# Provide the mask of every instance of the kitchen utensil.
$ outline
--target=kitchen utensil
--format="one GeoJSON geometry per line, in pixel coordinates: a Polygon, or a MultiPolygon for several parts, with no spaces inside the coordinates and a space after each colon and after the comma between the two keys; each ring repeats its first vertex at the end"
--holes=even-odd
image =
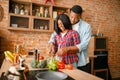
{"type": "Polygon", "coordinates": [[[41,72],[37,74],[36,73],[36,78],[39,80],[64,80],[68,77],[65,73],[56,71],[43,71],[45,72],[41,72]]]}

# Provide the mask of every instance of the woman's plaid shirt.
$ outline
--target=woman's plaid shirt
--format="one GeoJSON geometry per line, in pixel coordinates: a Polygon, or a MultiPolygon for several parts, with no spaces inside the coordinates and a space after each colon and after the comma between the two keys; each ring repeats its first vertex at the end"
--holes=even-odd
{"type": "MultiPolygon", "coordinates": [[[[73,30],[69,30],[64,36],[63,38],[61,34],[60,35],[56,35],[55,38],[55,48],[57,51],[60,47],[61,48],[72,46],[76,46],[75,45],[80,43],[80,38],[79,33],[73,30]]],[[[77,62],[78,61],[78,57],[76,53],[65,53],[62,57],[62,61],[67,64],[74,63],[72,62],[77,62]]]]}

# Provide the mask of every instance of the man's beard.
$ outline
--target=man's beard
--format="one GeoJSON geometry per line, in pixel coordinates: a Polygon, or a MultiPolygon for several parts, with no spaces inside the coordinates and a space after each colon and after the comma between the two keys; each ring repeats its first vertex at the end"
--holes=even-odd
{"type": "Polygon", "coordinates": [[[79,20],[74,23],[71,24],[73,25],[79,22],[79,20]]]}

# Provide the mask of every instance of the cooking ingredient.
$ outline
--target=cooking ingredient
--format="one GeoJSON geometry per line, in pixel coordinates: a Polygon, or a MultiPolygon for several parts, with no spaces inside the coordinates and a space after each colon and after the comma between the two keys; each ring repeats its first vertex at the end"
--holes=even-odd
{"type": "Polygon", "coordinates": [[[36,49],[34,49],[34,60],[38,61],[37,57],[38,59],[38,50],[36,49]]]}
{"type": "Polygon", "coordinates": [[[39,56],[39,60],[44,60],[44,57],[43,56],[39,56]]]}
{"type": "Polygon", "coordinates": [[[47,63],[47,61],[45,60],[40,60],[37,65],[37,68],[45,68],[47,63]]]}
{"type": "Polygon", "coordinates": [[[42,5],[40,8],[40,13],[41,17],[43,17],[44,11],[44,7],[42,5]]]}
{"type": "Polygon", "coordinates": [[[57,70],[57,61],[54,57],[50,57],[47,61],[47,68],[48,66],[49,70],[53,70],[53,71],[57,70]]]}
{"type": "Polygon", "coordinates": [[[65,66],[64,62],[60,61],[57,62],[58,69],[64,69],[65,67],[65,66]]]}
{"type": "Polygon", "coordinates": [[[20,54],[16,53],[14,59],[14,64],[20,63],[19,62],[19,55],[20,54]]]}
{"type": "Polygon", "coordinates": [[[73,65],[71,64],[67,64],[66,67],[67,69],[72,70],[73,69],[73,65]]]}
{"type": "Polygon", "coordinates": [[[36,68],[38,62],[36,60],[32,60],[30,64],[32,68],[36,68]]]}
{"type": "Polygon", "coordinates": [[[8,60],[12,63],[14,63],[15,53],[13,53],[9,51],[5,51],[4,53],[7,60],[8,60]]]}
{"type": "Polygon", "coordinates": [[[57,70],[57,65],[54,63],[52,63],[48,65],[49,70],[53,70],[53,71],[57,70]]]}
{"type": "Polygon", "coordinates": [[[32,68],[45,68],[47,64],[47,59],[46,61],[42,55],[39,60],[40,61],[38,61],[34,59],[32,60],[30,64],[32,68]]]}
{"type": "Polygon", "coordinates": [[[48,17],[48,9],[46,7],[44,17],[48,17]]]}
{"type": "Polygon", "coordinates": [[[18,5],[15,5],[15,9],[14,13],[17,14],[19,14],[19,9],[18,5]]]}
{"type": "Polygon", "coordinates": [[[25,12],[24,13],[25,9],[23,3],[20,8],[20,14],[22,14],[22,16],[25,12]]]}

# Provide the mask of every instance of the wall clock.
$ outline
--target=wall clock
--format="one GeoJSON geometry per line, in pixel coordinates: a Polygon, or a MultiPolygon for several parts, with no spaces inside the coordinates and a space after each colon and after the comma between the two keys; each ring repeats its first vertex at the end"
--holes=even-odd
{"type": "Polygon", "coordinates": [[[1,5],[0,6],[0,21],[2,21],[4,13],[3,14],[3,9],[1,5]]]}

